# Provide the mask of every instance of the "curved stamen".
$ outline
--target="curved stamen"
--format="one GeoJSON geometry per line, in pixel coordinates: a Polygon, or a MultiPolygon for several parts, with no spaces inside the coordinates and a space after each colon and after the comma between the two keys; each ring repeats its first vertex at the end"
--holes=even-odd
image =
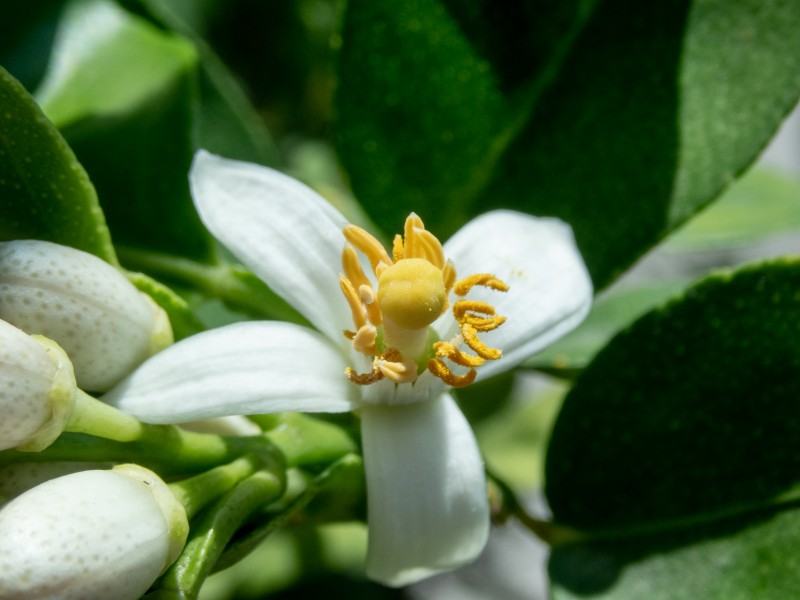
{"type": "Polygon", "coordinates": [[[475,369],[471,368],[465,375],[459,376],[454,374],[442,361],[435,359],[430,359],[427,364],[428,369],[434,375],[438,377],[448,385],[452,387],[464,387],[474,382],[477,373],[475,369]]]}
{"type": "Polygon", "coordinates": [[[485,273],[483,274],[474,274],[464,278],[455,284],[453,290],[456,295],[463,296],[467,294],[474,286],[478,285],[490,288],[499,291],[505,292],[509,289],[507,284],[493,275],[485,273]]]}
{"type": "Polygon", "coordinates": [[[374,272],[382,261],[388,265],[394,264],[379,241],[364,229],[354,225],[347,225],[343,230],[346,240],[361,251],[368,259],[374,272]]]}
{"type": "Polygon", "coordinates": [[[481,357],[487,360],[496,360],[502,357],[502,351],[496,348],[490,348],[477,337],[477,330],[471,325],[467,323],[463,323],[461,329],[462,335],[466,344],[481,357]]]}
{"type": "Polygon", "coordinates": [[[479,356],[473,356],[465,353],[459,350],[452,344],[448,342],[441,341],[434,344],[434,347],[437,357],[446,358],[459,365],[467,367],[476,367],[484,364],[485,360],[479,356]]]}

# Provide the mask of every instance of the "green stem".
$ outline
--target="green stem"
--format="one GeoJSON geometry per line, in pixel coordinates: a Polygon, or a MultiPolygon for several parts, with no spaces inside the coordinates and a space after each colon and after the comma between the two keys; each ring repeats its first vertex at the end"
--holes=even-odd
{"type": "Polygon", "coordinates": [[[225,263],[208,265],[185,258],[163,253],[118,246],[117,250],[123,264],[129,269],[138,270],[177,282],[185,286],[196,288],[211,297],[218,298],[232,307],[253,315],[299,323],[307,324],[306,320],[293,308],[250,272],[240,267],[225,263]]]}
{"type": "Polygon", "coordinates": [[[231,489],[241,481],[261,469],[267,469],[280,479],[286,475],[281,461],[274,455],[265,455],[247,454],[227,464],[216,467],[193,477],[177,482],[169,484],[170,489],[178,500],[184,507],[190,520],[212,501],[231,489]]]}
{"type": "Polygon", "coordinates": [[[104,439],[79,433],[64,433],[49,447],[37,453],[26,453],[13,450],[0,451],[0,466],[12,463],[51,462],[69,461],[74,462],[106,462],[137,463],[166,476],[200,472],[231,461],[245,454],[276,452],[274,446],[262,436],[244,437],[231,437],[191,432],[171,425],[143,425],[142,433],[136,441],[124,442],[104,439]]]}
{"type": "Polygon", "coordinates": [[[352,437],[340,426],[299,413],[287,413],[279,415],[268,415],[263,418],[253,417],[254,421],[266,429],[264,436],[280,449],[284,456],[288,467],[301,466],[305,468],[323,467],[331,464],[346,454],[358,452],[358,448],[352,437]]]}
{"type": "Polygon", "coordinates": [[[63,431],[79,433],[84,433],[121,442],[127,442],[139,439],[143,434],[145,426],[135,418],[121,411],[90,396],[79,389],[74,410],[63,431]]]}
{"type": "Polygon", "coordinates": [[[552,522],[534,517],[525,510],[513,490],[498,476],[487,467],[487,474],[491,481],[500,493],[500,505],[494,511],[493,517],[496,521],[503,522],[510,516],[514,517],[525,527],[541,540],[551,546],[577,541],[583,538],[581,533],[569,527],[558,525],[552,522]]]}
{"type": "Polygon", "coordinates": [[[177,599],[196,598],[203,583],[231,538],[245,521],[255,512],[279,497],[283,492],[283,479],[270,472],[262,470],[241,481],[202,514],[197,522],[193,523],[189,539],[182,554],[155,584],[146,597],[152,599],[173,598],[177,599]]]}

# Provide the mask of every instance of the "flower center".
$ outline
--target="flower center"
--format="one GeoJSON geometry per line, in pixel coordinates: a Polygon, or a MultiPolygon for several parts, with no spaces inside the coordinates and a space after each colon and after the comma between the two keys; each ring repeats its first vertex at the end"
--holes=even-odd
{"type": "Polygon", "coordinates": [[[439,340],[430,327],[449,307],[449,293],[463,298],[474,286],[481,286],[503,292],[508,290],[507,284],[489,274],[476,274],[456,282],[456,271],[452,261],[446,260],[442,245],[436,237],[425,229],[420,217],[412,213],[406,220],[403,236],[397,235],[394,240],[392,259],[378,241],[366,231],[354,225],[345,226],[344,235],[348,242],[343,251],[342,260],[344,274],[340,276],[340,286],[352,313],[355,330],[344,332],[356,351],[372,359],[372,370],[366,373],[358,373],[350,367],[346,371],[347,377],[356,384],[367,385],[386,378],[396,383],[412,383],[425,368],[449,385],[459,387],[467,385],[475,380],[476,368],[488,360],[497,360],[503,355],[499,349],[486,346],[478,337],[479,332],[491,331],[504,323],[505,317],[496,315],[494,307],[485,302],[458,299],[452,307],[452,312],[461,332],[451,341],[439,340]],[[362,269],[356,248],[368,259],[375,280],[369,278],[362,269]],[[468,346],[475,354],[467,354],[460,349],[462,345],[468,346]],[[466,371],[459,375],[454,370],[466,371]]]}

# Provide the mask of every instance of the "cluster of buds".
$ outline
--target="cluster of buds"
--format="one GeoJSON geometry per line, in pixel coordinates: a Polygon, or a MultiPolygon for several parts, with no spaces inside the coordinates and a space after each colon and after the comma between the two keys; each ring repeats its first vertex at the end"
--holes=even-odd
{"type": "MultiPolygon", "coordinates": [[[[120,414],[115,426],[109,428],[111,409],[83,391],[102,392],[110,388],[150,356],[172,342],[172,333],[166,314],[149,297],[138,291],[118,269],[85,252],[44,241],[23,240],[0,243],[0,448],[36,453],[50,446],[64,431],[80,431],[125,441],[141,426],[134,418],[120,414]],[[98,416],[109,431],[95,431],[98,416]]],[[[138,598],[179,554],[188,534],[187,514],[168,487],[155,473],[131,464],[107,470],[84,470],[48,480],[19,495],[0,509],[0,597],[93,597],[138,598]]]]}

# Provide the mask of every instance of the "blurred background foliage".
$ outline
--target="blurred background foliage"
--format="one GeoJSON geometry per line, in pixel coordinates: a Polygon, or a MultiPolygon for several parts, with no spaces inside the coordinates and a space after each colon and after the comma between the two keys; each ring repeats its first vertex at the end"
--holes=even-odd
{"type": "MultiPolygon", "coordinates": [[[[557,522],[583,531],[579,542],[557,547],[550,566],[556,597],[652,598],[684,581],[685,598],[777,598],[797,584],[797,409],[800,317],[796,260],[765,262],[704,279],[711,269],[798,251],[800,182],[795,174],[760,164],[750,168],[797,101],[800,85],[800,5],[790,0],[675,0],[649,4],[631,0],[477,0],[284,0],[41,0],[5,6],[0,28],[2,78],[0,146],[0,238],[39,237],[83,248],[138,273],[131,278],[168,310],[179,337],[233,320],[257,317],[303,320],[256,278],[233,262],[203,228],[192,207],[186,174],[196,148],[283,169],[314,187],[354,222],[390,234],[413,209],[444,239],[479,212],[501,207],[560,217],[572,225],[599,294],[587,322],[551,348],[531,358],[517,374],[466,389],[459,400],[473,424],[493,473],[528,498],[545,484],[557,522]],[[756,467],[747,459],[760,444],[756,467]]],[[[298,523],[277,534],[247,559],[209,580],[205,598],[280,598],[332,592],[358,598],[443,597],[484,597],[479,583],[391,591],[362,582],[364,525],[298,523]]],[[[543,593],[543,568],[533,583],[505,588],[509,599],[543,593]]],[[[475,569],[513,570],[486,557],[475,569]]]]}

